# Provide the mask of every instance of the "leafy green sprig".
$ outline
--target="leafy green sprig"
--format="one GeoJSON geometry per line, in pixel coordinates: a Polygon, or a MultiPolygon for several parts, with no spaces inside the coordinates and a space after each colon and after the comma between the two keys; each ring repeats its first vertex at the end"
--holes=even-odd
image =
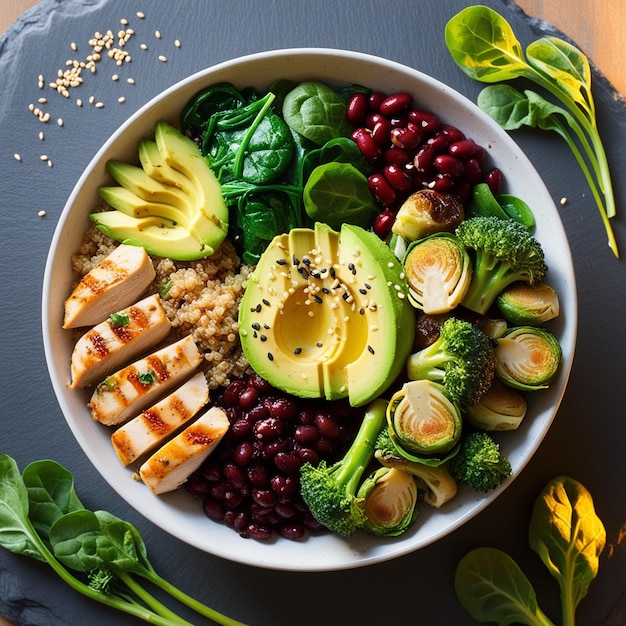
{"type": "Polygon", "coordinates": [[[448,22],[445,29],[445,42],[454,60],[467,75],[480,82],[495,83],[520,78],[528,79],[547,91],[565,107],[552,108],[550,103],[537,94],[527,95],[528,103],[523,102],[523,97],[515,99],[505,92],[489,92],[481,98],[483,104],[488,104],[486,111],[500,123],[502,119],[513,128],[526,125],[555,131],[567,141],[590,186],[607,232],[609,246],[615,256],[620,257],[609,219],[616,215],[615,200],[607,157],[597,126],[596,112],[591,85],[591,73],[588,60],[585,55],[572,45],[558,37],[545,37],[532,42],[526,49],[525,54],[510,25],[503,17],[489,7],[477,5],[464,8],[448,22]],[[505,112],[496,110],[501,105],[505,108],[505,112]],[[582,153],[576,144],[577,140],[582,147],[582,153]]]}
{"type": "MultiPolygon", "coordinates": [[[[581,484],[571,477],[559,476],[549,482],[535,501],[530,522],[528,539],[530,545],[559,584],[563,626],[574,626],[576,609],[598,572],[599,558],[606,544],[606,531],[595,511],[591,493],[581,484]]],[[[539,606],[534,588],[515,561],[503,551],[488,547],[480,547],[469,552],[458,564],[455,576],[455,591],[460,602],[473,618],[480,622],[495,622],[502,626],[518,623],[534,626],[555,626],[539,606]]]]}
{"type": "Polygon", "coordinates": [[[158,626],[191,625],[148,592],[135,578],[140,577],[164,591],[173,598],[214,622],[226,626],[242,626],[242,623],[223,615],[194,599],[175,587],[156,572],[148,559],[146,548],[137,529],[131,524],[104,511],[89,512],[81,503],[74,489],[74,482],[71,473],[56,462],[49,460],[37,461],[28,465],[20,476],[16,461],[4,453],[0,458],[0,546],[16,554],[22,554],[48,564],[62,580],[75,590],[89,598],[158,626]],[[70,570],[82,573],[83,577],[75,576],[70,570]]]}

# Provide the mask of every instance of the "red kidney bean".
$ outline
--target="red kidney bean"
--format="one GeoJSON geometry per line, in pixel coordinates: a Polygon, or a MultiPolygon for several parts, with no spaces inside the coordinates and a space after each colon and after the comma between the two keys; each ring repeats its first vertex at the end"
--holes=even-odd
{"type": "Polygon", "coordinates": [[[477,145],[477,147],[476,151],[473,156],[478,162],[481,166],[482,167],[485,159],[486,153],[485,149],[481,146],[477,145]]]}
{"type": "Polygon", "coordinates": [[[305,532],[304,526],[300,524],[283,523],[278,526],[277,530],[280,535],[288,539],[294,540],[303,537],[305,532]]]}
{"type": "Polygon", "coordinates": [[[203,501],[203,508],[206,515],[210,518],[216,521],[224,521],[225,511],[224,506],[216,500],[205,498],[203,501]]]}
{"type": "Polygon", "coordinates": [[[395,116],[407,110],[412,104],[413,99],[410,93],[399,92],[389,96],[382,101],[379,106],[379,111],[384,115],[388,117],[395,116]]]}
{"type": "Polygon", "coordinates": [[[414,109],[410,109],[408,112],[408,119],[416,124],[423,129],[423,131],[429,134],[432,134],[440,128],[440,121],[438,116],[432,112],[414,109]]]}
{"type": "Polygon", "coordinates": [[[425,143],[418,151],[413,159],[413,163],[418,172],[423,173],[428,173],[432,171],[435,154],[435,146],[430,143],[425,143]]]}
{"type": "Polygon", "coordinates": [[[379,112],[380,106],[383,101],[387,98],[387,95],[382,92],[378,91],[372,91],[368,98],[368,102],[369,110],[375,112],[379,112]]]}
{"type": "Polygon", "coordinates": [[[482,175],[482,168],[479,162],[474,158],[470,158],[464,161],[464,167],[463,180],[467,182],[471,185],[475,185],[479,183],[481,179],[482,175]]]}
{"type": "Polygon", "coordinates": [[[384,205],[392,205],[396,200],[396,193],[382,174],[377,173],[371,175],[368,179],[368,186],[373,195],[384,205]]]}
{"type": "Polygon", "coordinates": [[[259,540],[266,540],[270,538],[272,534],[272,530],[269,526],[257,523],[258,522],[252,522],[246,527],[245,531],[242,531],[243,536],[251,537],[251,538],[259,540]]]}
{"type": "Polygon", "coordinates": [[[293,517],[296,513],[296,509],[294,505],[290,502],[286,502],[284,503],[279,501],[274,505],[274,510],[281,518],[285,519],[289,519],[293,517]]]}
{"type": "Polygon", "coordinates": [[[433,163],[438,172],[452,178],[458,178],[463,174],[464,168],[463,162],[459,159],[450,155],[444,154],[435,157],[433,163]]]}
{"type": "Polygon", "coordinates": [[[322,437],[329,439],[337,439],[340,433],[338,425],[336,421],[332,417],[325,413],[318,413],[316,417],[316,424],[322,437]]]}
{"type": "Polygon", "coordinates": [[[497,168],[493,168],[488,171],[485,177],[485,181],[494,195],[501,193],[502,181],[502,172],[497,168]]]}
{"type": "Polygon", "coordinates": [[[263,507],[271,507],[275,504],[276,500],[276,494],[272,490],[268,489],[261,489],[257,488],[252,490],[252,497],[253,501],[263,507]]]}
{"type": "Polygon", "coordinates": [[[450,144],[450,140],[444,132],[439,131],[427,140],[427,144],[431,146],[435,152],[435,153],[440,154],[446,152],[450,144]]]}
{"type": "Polygon", "coordinates": [[[309,443],[316,440],[319,435],[319,431],[317,427],[313,425],[300,425],[295,428],[294,434],[294,439],[299,443],[309,443]]]}
{"type": "Polygon", "coordinates": [[[371,129],[371,139],[379,146],[385,146],[389,141],[392,128],[390,121],[382,116],[377,116],[381,119],[374,123],[371,129]]]}
{"type": "Polygon", "coordinates": [[[258,390],[251,386],[249,386],[240,393],[239,400],[239,405],[241,409],[245,410],[253,408],[257,402],[259,395],[258,390]]]}
{"type": "Polygon", "coordinates": [[[264,440],[264,441],[276,439],[281,436],[283,429],[283,423],[280,419],[271,417],[258,421],[254,426],[254,433],[257,439],[264,440]]]}
{"type": "Polygon", "coordinates": [[[246,473],[244,469],[240,466],[233,463],[227,463],[224,467],[224,477],[235,487],[240,488],[248,483],[248,478],[246,473]]]}
{"type": "Polygon", "coordinates": [[[284,397],[286,398],[279,398],[274,400],[270,403],[269,410],[271,416],[286,420],[290,420],[295,417],[298,412],[298,405],[294,400],[284,397]]]}
{"type": "Polygon", "coordinates": [[[451,143],[448,149],[449,153],[454,156],[461,159],[467,159],[473,157],[477,149],[477,146],[473,139],[467,138],[451,143]]]}
{"type": "Polygon", "coordinates": [[[454,184],[454,180],[446,175],[438,174],[434,180],[431,188],[438,192],[445,193],[450,192],[454,184]]]}
{"type": "Polygon", "coordinates": [[[362,125],[365,121],[366,114],[368,109],[368,97],[366,93],[360,92],[352,95],[348,101],[346,111],[346,115],[348,122],[356,126],[362,125]]]}
{"type": "Polygon", "coordinates": [[[285,438],[280,438],[273,441],[266,443],[263,447],[262,451],[262,455],[263,459],[269,461],[273,460],[278,453],[287,451],[290,446],[289,440],[285,438]]]}
{"type": "Polygon", "coordinates": [[[454,143],[465,139],[465,134],[461,130],[456,127],[449,125],[443,125],[441,128],[441,132],[448,137],[449,143],[454,143]]]}
{"type": "Polygon", "coordinates": [[[242,392],[246,386],[246,383],[242,380],[235,380],[228,385],[224,392],[223,396],[223,400],[224,404],[228,407],[233,407],[237,406],[239,402],[239,398],[242,392]]]}
{"type": "Polygon", "coordinates": [[[392,165],[406,165],[412,162],[414,154],[414,151],[409,150],[397,147],[397,146],[392,145],[386,149],[383,154],[383,160],[385,164],[392,165]]]}
{"type": "Polygon", "coordinates": [[[237,447],[234,452],[234,461],[239,465],[244,467],[250,463],[253,457],[254,451],[254,447],[252,443],[248,441],[242,441],[237,447]]]}
{"type": "Polygon", "coordinates": [[[411,178],[405,168],[395,164],[391,164],[383,167],[383,174],[388,183],[395,189],[399,191],[406,191],[412,188],[412,183],[411,178]]]}
{"type": "Polygon", "coordinates": [[[300,458],[294,452],[279,452],[274,459],[274,463],[279,470],[288,474],[294,474],[298,472],[302,464],[300,458]]]}
{"type": "Polygon", "coordinates": [[[392,143],[399,148],[410,149],[415,149],[421,142],[421,135],[414,130],[407,127],[398,127],[392,129],[390,135],[392,143]]]}
{"type": "Polygon", "coordinates": [[[248,478],[251,484],[256,487],[264,487],[269,484],[270,475],[268,469],[263,465],[259,463],[253,464],[255,465],[250,465],[247,469],[248,478]]]}
{"type": "Polygon", "coordinates": [[[379,213],[375,219],[373,226],[373,230],[379,238],[385,240],[391,231],[393,224],[395,221],[395,215],[394,211],[388,209],[379,213]]]}
{"type": "Polygon", "coordinates": [[[381,149],[374,141],[370,130],[362,127],[360,127],[354,131],[351,135],[352,140],[356,143],[360,151],[366,159],[373,161],[381,156],[381,149]]]}
{"type": "Polygon", "coordinates": [[[237,420],[231,425],[230,432],[231,436],[238,439],[242,439],[252,432],[253,426],[251,422],[246,419],[242,418],[237,420]]]}
{"type": "Polygon", "coordinates": [[[309,447],[303,446],[298,446],[295,450],[302,463],[309,463],[312,465],[316,465],[319,461],[319,455],[316,451],[309,447]]]}

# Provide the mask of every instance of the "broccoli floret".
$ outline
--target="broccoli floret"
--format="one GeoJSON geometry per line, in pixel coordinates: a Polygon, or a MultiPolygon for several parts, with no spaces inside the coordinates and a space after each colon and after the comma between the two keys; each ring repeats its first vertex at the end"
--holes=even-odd
{"type": "Polygon", "coordinates": [[[442,323],[439,329],[439,336],[432,344],[410,356],[407,365],[407,372],[410,379],[415,380],[426,379],[443,384],[453,401],[457,401],[462,408],[476,404],[489,388],[493,380],[496,364],[494,345],[491,339],[474,324],[456,317],[450,317],[442,323]]]}
{"type": "Polygon", "coordinates": [[[502,290],[515,281],[523,281],[530,284],[543,279],[548,270],[541,245],[531,234],[526,227],[512,219],[503,219],[491,216],[478,216],[463,221],[456,230],[457,237],[472,255],[473,271],[471,283],[462,303],[466,308],[482,314],[486,313],[502,290]]]}
{"type": "Polygon", "coordinates": [[[512,470],[509,459],[500,451],[500,447],[487,432],[477,431],[470,433],[463,439],[458,454],[449,461],[449,471],[455,479],[470,486],[475,490],[485,492],[496,488],[511,474],[512,470]]]}
{"type": "Polygon", "coordinates": [[[322,460],[316,467],[307,462],[300,468],[300,484],[302,497],[315,518],[329,529],[346,536],[353,534],[366,520],[362,499],[355,497],[363,473],[373,459],[376,439],[386,423],[386,401],[378,398],[369,405],[355,439],[342,459],[329,466],[322,460]]]}

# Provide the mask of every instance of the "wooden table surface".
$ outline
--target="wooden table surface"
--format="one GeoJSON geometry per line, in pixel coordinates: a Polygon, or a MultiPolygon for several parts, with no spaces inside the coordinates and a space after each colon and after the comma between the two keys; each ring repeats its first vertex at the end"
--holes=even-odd
{"type": "MultiPolygon", "coordinates": [[[[517,4],[529,15],[549,22],[572,39],[609,80],[622,95],[626,96],[626,65],[624,61],[624,42],[626,38],[626,0],[605,0],[601,2],[594,0],[516,0],[517,4]]],[[[36,4],[37,0],[4,0],[0,5],[0,33],[4,33],[20,14],[30,7],[36,4]]]]}
{"type": "MultiPolygon", "coordinates": [[[[622,95],[626,96],[626,68],[623,51],[626,38],[626,0],[608,0],[601,2],[594,0],[517,0],[517,4],[529,15],[549,22],[573,40],[622,95]]],[[[0,5],[0,34],[4,33],[20,14],[36,4],[36,0],[13,0],[9,3],[4,1],[0,5]]],[[[0,615],[0,626],[11,626],[3,619],[0,615]]]]}

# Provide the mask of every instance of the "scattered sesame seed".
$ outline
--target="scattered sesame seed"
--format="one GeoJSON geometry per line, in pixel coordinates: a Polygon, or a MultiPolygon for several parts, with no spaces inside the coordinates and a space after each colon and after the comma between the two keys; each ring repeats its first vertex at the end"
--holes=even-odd
{"type": "Polygon", "coordinates": [[[114,81],[118,81],[119,79],[119,75],[117,74],[113,74],[112,76],[112,80],[114,81]]]}
{"type": "Polygon", "coordinates": [[[53,165],[52,160],[48,160],[47,163],[49,168],[50,166],[50,169],[53,165]]]}
{"type": "Polygon", "coordinates": [[[154,34],[157,39],[161,39],[161,34],[159,30],[156,30],[154,34]]]}
{"type": "Polygon", "coordinates": [[[568,199],[566,197],[562,197],[560,201],[560,203],[563,207],[564,206],[568,203],[568,199]]]}
{"type": "Polygon", "coordinates": [[[162,62],[166,62],[167,60],[167,58],[163,55],[159,55],[158,59],[162,62]]]}
{"type": "Polygon", "coordinates": [[[43,104],[47,103],[47,98],[43,97],[42,97],[38,99],[38,103],[43,104]]]}
{"type": "Polygon", "coordinates": [[[93,96],[90,96],[88,102],[90,103],[88,104],[93,104],[95,101],[95,96],[91,95],[93,96]]]}
{"type": "Polygon", "coordinates": [[[47,161],[49,157],[47,155],[43,154],[41,155],[40,156],[40,160],[45,161],[47,161]]]}
{"type": "Polygon", "coordinates": [[[40,217],[44,217],[46,215],[46,211],[45,210],[41,210],[38,212],[38,216],[40,217]]]}
{"type": "Polygon", "coordinates": [[[180,40],[176,39],[174,43],[175,47],[179,48],[181,47],[181,43],[180,40]]]}
{"type": "Polygon", "coordinates": [[[96,102],[94,106],[97,108],[102,108],[104,107],[104,103],[100,101],[98,102],[96,102]]]}
{"type": "Polygon", "coordinates": [[[148,50],[148,48],[147,44],[143,43],[139,45],[142,50],[148,50]]]}
{"type": "Polygon", "coordinates": [[[64,122],[62,118],[58,118],[57,121],[58,126],[62,127],[64,124],[64,122]]]}
{"type": "Polygon", "coordinates": [[[126,81],[129,84],[134,85],[135,83],[135,79],[131,77],[128,77],[126,81]]]}
{"type": "Polygon", "coordinates": [[[83,103],[82,99],[78,98],[76,101],[77,106],[82,107],[83,103]]]}
{"type": "Polygon", "coordinates": [[[70,47],[73,51],[76,51],[77,49],[77,44],[75,42],[71,42],[70,47]]]}
{"type": "Polygon", "coordinates": [[[44,135],[43,131],[40,131],[38,137],[39,135],[39,140],[42,141],[44,140],[44,135]]]}
{"type": "Polygon", "coordinates": [[[16,153],[13,156],[16,161],[21,162],[22,160],[22,158],[20,154],[16,153]]]}
{"type": "Polygon", "coordinates": [[[125,26],[128,25],[128,20],[126,18],[122,18],[121,20],[120,18],[120,23],[125,26]]]}
{"type": "Polygon", "coordinates": [[[136,15],[139,19],[143,19],[145,16],[145,14],[143,12],[139,11],[136,14],[136,15]]]}
{"type": "Polygon", "coordinates": [[[120,103],[120,104],[125,102],[126,100],[127,99],[123,96],[122,96],[118,98],[118,103],[120,103]]]}

